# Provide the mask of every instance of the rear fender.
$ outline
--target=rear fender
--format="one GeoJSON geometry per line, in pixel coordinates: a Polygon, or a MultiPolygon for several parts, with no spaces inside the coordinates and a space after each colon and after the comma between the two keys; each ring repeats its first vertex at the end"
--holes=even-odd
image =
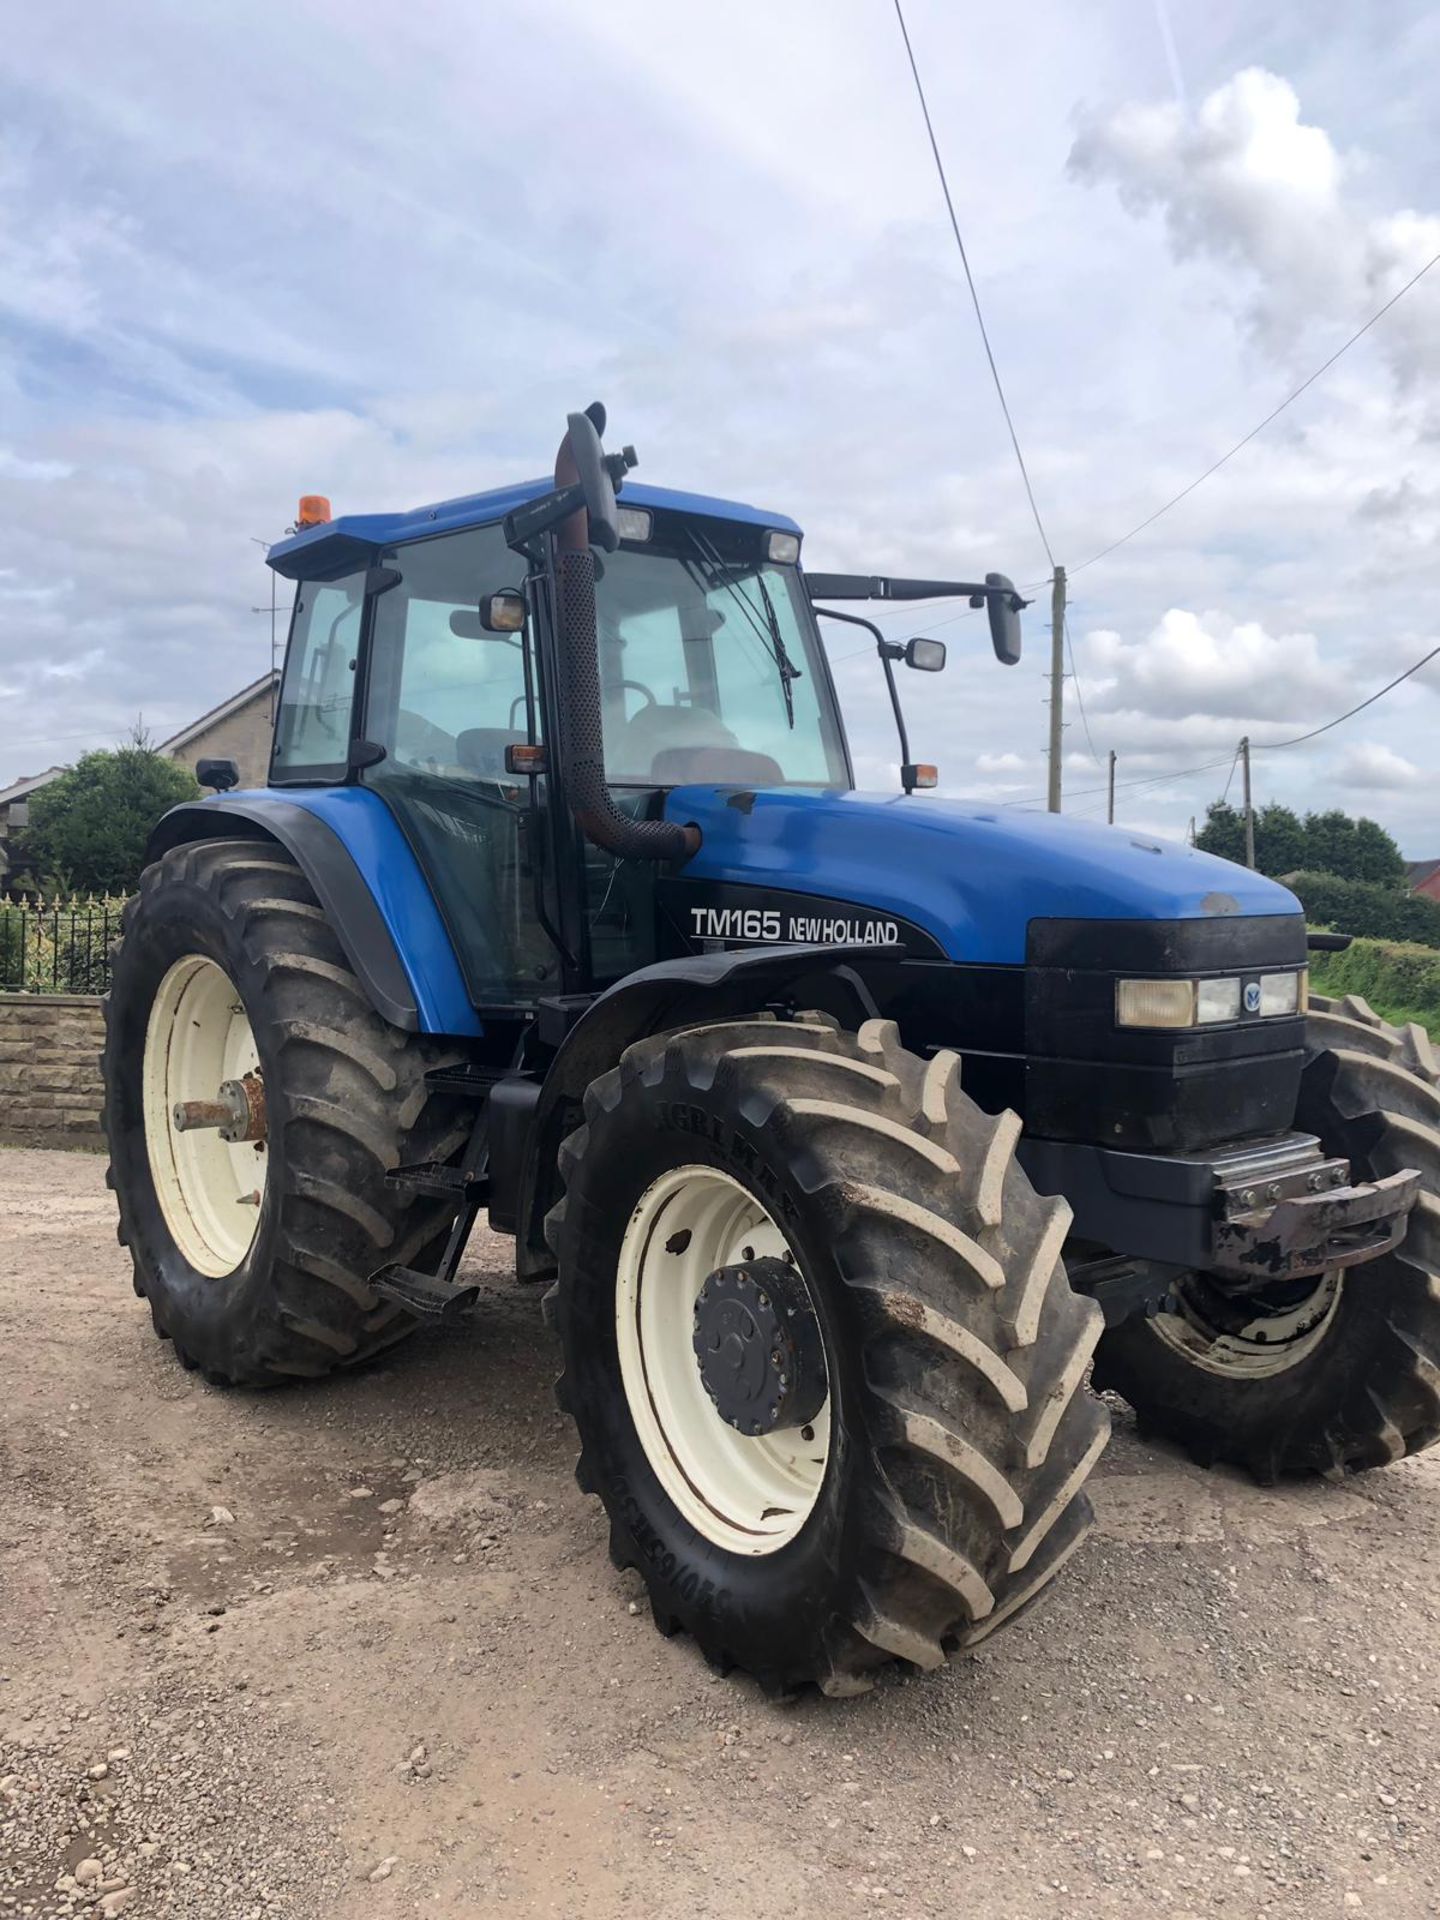
{"type": "Polygon", "coordinates": [[[147,862],[176,846],[210,838],[269,839],[289,852],[313,889],[350,964],[377,1013],[401,1030],[478,1037],[483,1028],[467,993],[449,934],[415,855],[381,797],[360,787],[288,791],[283,797],[266,789],[241,792],[175,807],[158,822],[147,849],[147,862]]]}
{"type": "MultiPolygon", "coordinates": [[[[550,1064],[530,1118],[525,1148],[517,1157],[519,1185],[512,1216],[518,1224],[517,1273],[521,1279],[541,1279],[556,1267],[545,1237],[544,1219],[560,1196],[558,1153],[563,1138],[580,1123],[584,1092],[593,1080],[616,1065],[625,1049],[641,1038],[674,1029],[739,1018],[770,1008],[819,1007],[852,1028],[877,1011],[855,963],[876,957],[874,946],[793,946],[787,945],[692,955],[643,968],[601,993],[567,1034],[550,1064]]],[[[903,949],[886,948],[887,960],[903,956],[903,949]]],[[[501,1216],[511,1215],[507,1195],[501,1216]]]]}

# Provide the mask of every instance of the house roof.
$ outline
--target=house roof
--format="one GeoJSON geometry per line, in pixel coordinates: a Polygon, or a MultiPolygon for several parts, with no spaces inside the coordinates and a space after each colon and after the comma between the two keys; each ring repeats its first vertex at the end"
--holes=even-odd
{"type": "Polygon", "coordinates": [[[34,776],[24,776],[10,785],[0,789],[0,806],[6,806],[16,801],[25,799],[29,794],[58,778],[66,769],[60,766],[54,766],[34,776]]]}
{"type": "Polygon", "coordinates": [[[186,746],[207,730],[243,708],[257,698],[268,696],[279,681],[279,672],[269,672],[222,703],[204,714],[158,746],[156,752],[172,753],[186,746]]]}
{"type": "Polygon", "coordinates": [[[1440,858],[1406,862],[1406,877],[1408,886],[1413,891],[1423,884],[1440,870],[1440,858]]]}

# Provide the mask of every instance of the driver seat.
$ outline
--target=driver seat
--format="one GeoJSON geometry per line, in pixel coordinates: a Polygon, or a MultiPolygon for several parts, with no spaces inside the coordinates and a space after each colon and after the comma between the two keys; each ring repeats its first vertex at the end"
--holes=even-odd
{"type": "Polygon", "coordinates": [[[704,707],[654,704],[642,707],[625,725],[615,753],[614,776],[621,778],[655,780],[657,760],[664,758],[673,766],[677,753],[685,749],[724,748],[739,749],[740,741],[712,710],[704,707]]]}
{"type": "Polygon", "coordinates": [[[456,738],[456,759],[466,771],[487,779],[502,780],[507,778],[505,770],[505,750],[508,746],[521,744],[526,737],[523,733],[502,728],[476,727],[461,731],[456,738]]]}

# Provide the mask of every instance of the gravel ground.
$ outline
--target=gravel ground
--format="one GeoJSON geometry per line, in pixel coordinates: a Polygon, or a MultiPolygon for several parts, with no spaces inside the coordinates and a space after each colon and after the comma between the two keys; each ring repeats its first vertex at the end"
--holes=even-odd
{"type": "Polygon", "coordinates": [[[688,1642],[657,1637],[633,1581],[609,1568],[600,1511],[573,1487],[571,1437],[549,1398],[555,1359],[536,1295],[509,1280],[506,1244],[484,1237],[471,1264],[486,1296],[472,1331],[419,1337],[364,1374],[273,1395],[216,1392],[179,1368],[132,1293],[97,1159],[0,1151],[0,1914],[276,1917],[820,1913],[1014,1920],[1103,1915],[1433,1915],[1440,1910],[1440,1636],[1433,1571],[1440,1532],[1440,1458],[1345,1483],[1262,1491],[1142,1443],[1122,1415],[1095,1487],[1099,1527],[1046,1604],[963,1663],[931,1678],[892,1679],[859,1701],[774,1707],[745,1682],[714,1680],[688,1642]]]}

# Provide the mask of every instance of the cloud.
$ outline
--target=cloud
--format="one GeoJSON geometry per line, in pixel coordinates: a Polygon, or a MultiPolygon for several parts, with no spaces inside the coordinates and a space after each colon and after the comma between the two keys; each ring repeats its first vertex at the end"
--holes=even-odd
{"type": "Polygon", "coordinates": [[[1199,613],[1171,607],[1145,638],[1131,642],[1110,629],[1087,633],[1084,644],[1086,700],[1093,714],[1133,714],[1166,721],[1224,721],[1233,735],[1237,723],[1290,720],[1311,716],[1338,702],[1347,688],[1342,675],[1323,662],[1316,636],[1308,631],[1273,635],[1257,621],[1239,621],[1217,611],[1199,613]]]}
{"type": "MultiPolygon", "coordinates": [[[[1177,258],[1209,257],[1250,270],[1246,316],[1263,343],[1280,354],[1316,320],[1357,320],[1380,306],[1440,250],[1440,218],[1408,209],[1376,214],[1363,206],[1364,158],[1340,153],[1325,130],[1302,121],[1297,91],[1285,78],[1252,66],[1210,93],[1193,116],[1178,104],[1130,104],[1084,121],[1069,156],[1072,176],[1085,183],[1112,182],[1132,212],[1160,211],[1177,258]]],[[[1397,372],[1405,378],[1440,369],[1440,328],[1420,301],[1389,318],[1381,338],[1397,372]]]]}
{"type": "Polygon", "coordinates": [[[1427,775],[1421,768],[1382,742],[1364,741],[1348,746],[1339,756],[1334,765],[1334,776],[1341,785],[1375,791],[1399,791],[1427,784],[1427,775]]]}
{"type": "MultiPolygon", "coordinates": [[[[544,470],[566,410],[597,395],[642,457],[641,479],[755,501],[796,515],[813,568],[967,578],[996,566],[1027,586],[1047,571],[970,311],[893,18],[864,0],[790,0],[757,66],[752,36],[709,32],[698,10],[647,0],[604,12],[559,0],[542,27],[522,0],[494,0],[482,33],[462,0],[412,10],[398,36],[379,0],[260,0],[239,38],[222,10],[141,4],[137,18],[163,20],[164,61],[127,11],[60,0],[7,21],[0,171],[0,308],[1,681],[0,780],[123,736],[139,710],[160,738],[259,674],[269,660],[268,581],[254,537],[279,532],[302,490],[331,494],[340,513],[410,506],[544,470]],[[545,124],[547,141],[522,152],[474,109],[499,71],[511,120],[545,124]]],[[[1189,481],[1273,404],[1281,381],[1252,348],[1256,325],[1278,350],[1321,321],[1307,369],[1378,303],[1369,282],[1411,249],[1440,172],[1432,9],[1404,0],[1384,37],[1332,6],[1322,35],[1297,0],[1267,14],[1265,85],[1151,125],[1143,103],[1082,123],[1093,150],[1066,175],[1078,99],[1144,102],[1164,66],[1124,18],[1038,0],[1031,29],[1050,56],[1029,77],[1025,119],[987,79],[1013,55],[1013,9],[932,7],[914,24],[940,139],[1019,433],[1056,555],[1074,567],[1189,481]],[[1316,108],[1333,99],[1372,147],[1354,156],[1316,108]]],[[[1099,770],[1067,700],[1066,790],[1103,815],[1106,750],[1121,753],[1121,781],[1221,759],[1217,775],[1121,794],[1121,814],[1176,831],[1224,783],[1239,732],[1279,738],[1329,718],[1433,644],[1417,627],[1440,595],[1440,432],[1427,438],[1425,387],[1400,388],[1366,344],[1184,506],[1075,582],[1071,626],[1099,770]],[[1176,638],[1166,608],[1200,625],[1176,638]]],[[[1043,588],[1026,618],[1026,660],[1002,671],[964,604],[871,609],[896,639],[932,625],[952,646],[945,676],[902,678],[913,751],[946,779],[1008,798],[1044,794],[1046,608],[1043,588]]],[[[873,648],[836,627],[828,643],[861,783],[895,790],[896,737],[873,648]]],[[[1364,732],[1425,766],[1436,693],[1418,678],[1365,717],[1364,732]]],[[[1324,804],[1339,739],[1266,760],[1264,782],[1302,806],[1324,804]]],[[[1234,69],[1226,10],[1194,9],[1181,36],[1187,72],[1222,77],[1234,69]]],[[[1418,855],[1428,848],[1432,806],[1421,786],[1392,790],[1383,814],[1418,855]]],[[[1440,270],[1371,336],[1378,347],[1436,310],[1440,270]]]]}

